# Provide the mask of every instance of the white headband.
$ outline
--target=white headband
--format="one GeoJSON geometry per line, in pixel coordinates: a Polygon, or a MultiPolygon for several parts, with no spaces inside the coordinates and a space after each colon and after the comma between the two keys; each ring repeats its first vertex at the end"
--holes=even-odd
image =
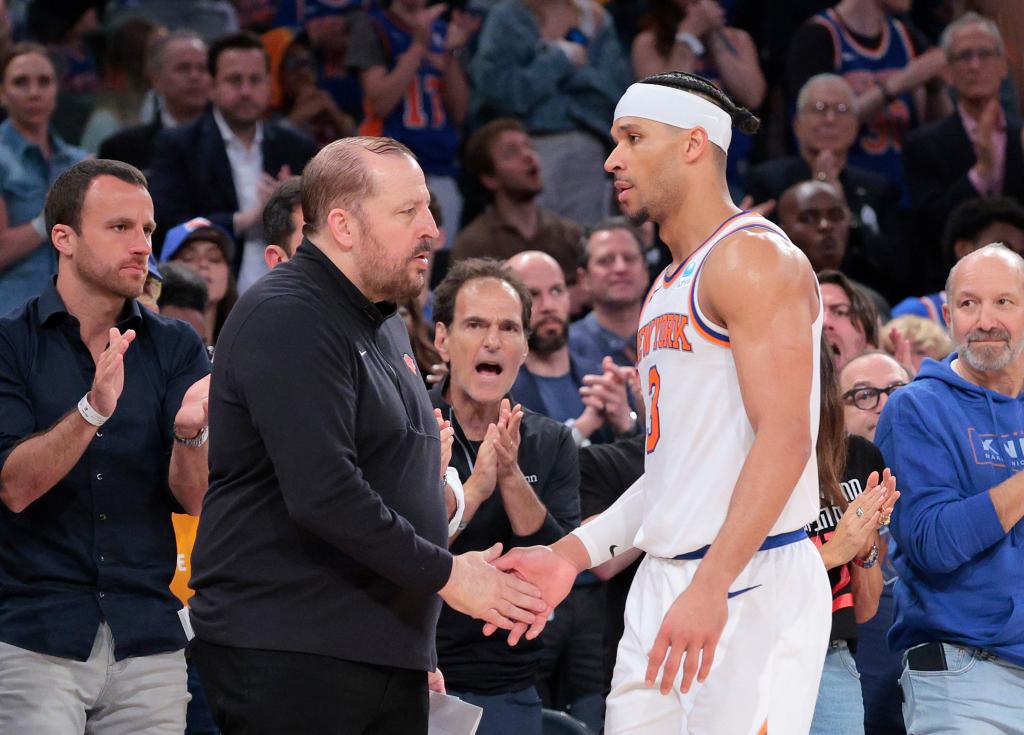
{"type": "Polygon", "coordinates": [[[686,129],[701,127],[706,131],[709,140],[724,151],[728,151],[732,133],[732,121],[728,113],[702,97],[686,91],[662,85],[635,83],[630,86],[619,100],[614,113],[614,119],[625,117],[639,117],[686,129]]]}

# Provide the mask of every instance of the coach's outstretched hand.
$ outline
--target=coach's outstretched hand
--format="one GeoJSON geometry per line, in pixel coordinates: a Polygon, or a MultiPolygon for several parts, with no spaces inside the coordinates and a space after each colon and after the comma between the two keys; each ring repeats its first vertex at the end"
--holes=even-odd
{"type": "Polygon", "coordinates": [[[500,556],[502,547],[499,543],[482,552],[468,552],[455,556],[451,574],[447,583],[438,593],[443,600],[455,610],[484,621],[495,628],[512,629],[515,624],[533,625],[538,613],[543,613],[547,607],[538,588],[517,576],[500,571],[491,564],[500,556]]]}
{"type": "MultiPolygon", "coordinates": [[[[530,582],[539,589],[546,607],[542,614],[537,615],[535,621],[530,625],[517,624],[512,627],[508,639],[510,645],[516,645],[525,632],[527,640],[535,639],[543,629],[551,612],[569,593],[576,577],[580,570],[573,562],[550,547],[543,546],[515,548],[493,563],[498,569],[509,571],[530,582]]],[[[484,625],[484,635],[491,635],[495,630],[494,626],[484,625]]]]}
{"type": "Polygon", "coordinates": [[[663,663],[664,669],[660,689],[661,694],[668,694],[672,689],[681,661],[685,654],[680,692],[688,693],[695,676],[698,682],[705,682],[712,665],[716,649],[727,620],[728,612],[727,604],[728,594],[727,588],[720,591],[701,584],[696,580],[683,593],[678,596],[666,614],[653,646],[648,655],[649,661],[644,683],[649,687],[654,687],[663,663]]]}

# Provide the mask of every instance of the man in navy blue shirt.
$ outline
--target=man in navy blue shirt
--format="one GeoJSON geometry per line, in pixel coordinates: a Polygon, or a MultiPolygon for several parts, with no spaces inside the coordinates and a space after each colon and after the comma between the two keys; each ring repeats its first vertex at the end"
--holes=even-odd
{"type": "Polygon", "coordinates": [[[176,566],[171,511],[198,513],[207,486],[206,413],[209,364],[201,339],[187,324],[160,317],[139,306],[155,224],[145,177],[131,165],[105,160],[78,163],[58,178],[46,199],[45,219],[59,258],[57,281],[0,324],[0,733],[183,732],[187,700],[184,657],[185,635],[176,613],[179,607],[168,586],[176,566]]]}

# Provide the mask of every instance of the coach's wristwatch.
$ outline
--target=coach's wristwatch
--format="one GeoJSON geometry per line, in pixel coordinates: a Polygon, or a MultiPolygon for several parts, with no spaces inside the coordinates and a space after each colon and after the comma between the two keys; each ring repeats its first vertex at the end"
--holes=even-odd
{"type": "Polygon", "coordinates": [[[209,430],[208,426],[204,426],[201,430],[198,435],[190,439],[188,439],[181,437],[175,432],[173,437],[175,441],[189,447],[195,448],[203,446],[207,442],[209,434],[209,430]]]}

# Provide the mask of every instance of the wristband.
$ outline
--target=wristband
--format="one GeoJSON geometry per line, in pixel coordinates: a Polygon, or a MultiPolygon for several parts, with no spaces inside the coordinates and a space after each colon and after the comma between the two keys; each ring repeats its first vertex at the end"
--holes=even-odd
{"type": "Polygon", "coordinates": [[[92,407],[88,400],[88,392],[80,400],[77,407],[82,418],[95,427],[101,427],[105,422],[109,420],[110,416],[105,416],[101,414],[92,407]]]}
{"type": "Polygon", "coordinates": [[[573,440],[577,448],[584,448],[591,445],[589,438],[583,436],[583,435],[576,425],[576,419],[570,418],[565,421],[564,425],[570,429],[573,440]]]}
{"type": "Polygon", "coordinates": [[[449,466],[445,472],[445,476],[442,480],[442,485],[447,484],[451,489],[456,500],[456,508],[448,527],[448,535],[450,539],[457,532],[463,530],[469,524],[463,524],[462,520],[465,510],[465,495],[463,486],[456,468],[449,466]]]}
{"type": "Polygon", "coordinates": [[[697,36],[692,33],[683,31],[685,32],[678,32],[675,36],[675,42],[684,44],[689,47],[695,56],[700,57],[704,55],[706,49],[702,41],[697,36]]]}
{"type": "Polygon", "coordinates": [[[855,557],[852,561],[859,567],[866,569],[872,568],[877,562],[879,555],[879,550],[877,544],[873,543],[871,550],[867,558],[863,559],[855,557]]]}
{"type": "Polygon", "coordinates": [[[175,441],[188,447],[197,448],[202,446],[207,442],[209,434],[209,430],[208,426],[204,426],[196,437],[190,439],[182,438],[175,432],[173,437],[175,441]]]}

